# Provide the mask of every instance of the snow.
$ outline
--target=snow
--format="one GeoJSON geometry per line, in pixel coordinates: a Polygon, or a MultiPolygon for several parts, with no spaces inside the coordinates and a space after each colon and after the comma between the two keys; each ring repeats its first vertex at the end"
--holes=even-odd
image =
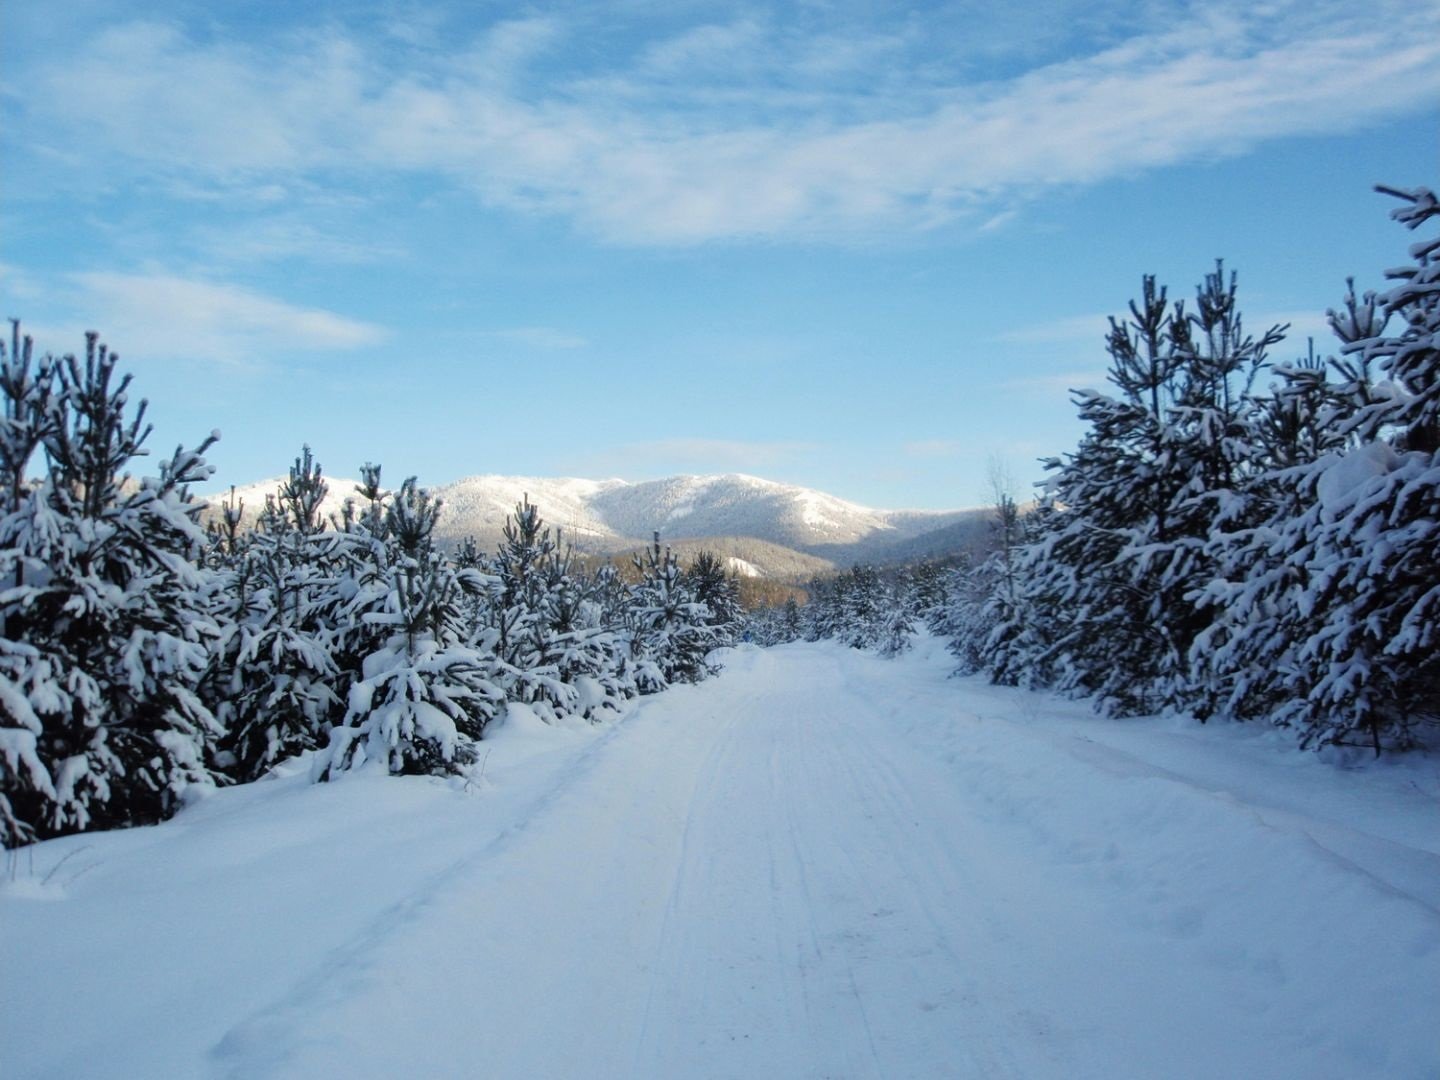
{"type": "MultiPolygon", "coordinates": [[[[243,485],[228,486],[197,496],[200,500],[208,502],[213,510],[217,511],[233,499],[243,505],[247,520],[257,517],[265,506],[267,496],[277,496],[280,489],[288,480],[288,476],[279,476],[265,480],[243,485]]],[[[339,517],[346,500],[353,498],[360,501],[356,491],[360,481],[354,479],[333,477],[326,475],[324,479],[328,489],[325,499],[320,503],[320,517],[321,521],[339,517]]]]}
{"type": "Polygon", "coordinates": [[[1388,443],[1381,441],[1367,443],[1345,453],[1333,455],[1334,461],[1321,472],[1317,485],[1317,497],[1320,504],[1324,521],[1333,522],[1351,510],[1378,478],[1383,477],[1397,467],[1398,455],[1388,443]]]}
{"type": "Polygon", "coordinates": [[[431,1076],[544,1077],[1432,1077],[1440,1054],[1440,769],[1423,756],[1378,761],[1301,754],[1271,730],[1167,720],[1098,720],[1083,704],[946,676],[951,666],[935,640],[926,640],[894,662],[825,643],[730,651],[720,678],[666,692],[606,727],[552,727],[518,709],[486,732],[484,769],[470,784],[362,773],[311,786],[302,760],[266,780],[208,796],[162,826],[46,842],[15,854],[0,900],[0,1076],[174,1077],[431,1076]]]}
{"type": "MultiPolygon", "coordinates": [[[[485,548],[497,541],[505,520],[525,496],[538,507],[547,525],[562,529],[565,537],[584,551],[623,551],[647,544],[657,529],[665,540],[749,536],[804,551],[821,545],[834,554],[834,545],[858,545],[855,554],[869,556],[862,547],[903,541],[975,516],[976,510],[929,511],[872,509],[817,491],[742,474],[688,475],[638,482],[497,475],[478,475],[429,488],[444,504],[436,534],[453,541],[474,535],[485,548]]],[[[265,495],[277,492],[283,477],[235,489],[250,515],[258,514],[265,504],[265,495]]],[[[321,516],[338,515],[345,499],[353,495],[356,481],[327,479],[330,489],[321,516]]],[[[206,496],[217,508],[229,497],[228,488],[206,496]]]]}
{"type": "Polygon", "coordinates": [[[435,494],[445,502],[445,510],[441,520],[454,535],[498,533],[505,520],[525,497],[538,508],[547,524],[561,529],[570,541],[581,542],[591,538],[612,536],[614,531],[592,510],[591,502],[604,492],[627,486],[625,481],[615,479],[600,481],[572,478],[554,478],[488,475],[476,475],[434,489],[435,494]]]}
{"type": "Polygon", "coordinates": [[[752,578],[757,578],[765,576],[764,572],[753,563],[735,556],[729,556],[724,560],[727,571],[738,576],[752,578]]]}

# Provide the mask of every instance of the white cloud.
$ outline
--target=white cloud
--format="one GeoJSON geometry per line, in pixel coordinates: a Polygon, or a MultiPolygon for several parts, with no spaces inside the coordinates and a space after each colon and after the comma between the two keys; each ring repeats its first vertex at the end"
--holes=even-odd
{"type": "Polygon", "coordinates": [[[762,27],[754,20],[742,20],[728,24],[705,24],[657,42],[644,51],[641,61],[642,69],[666,75],[680,74],[692,79],[697,70],[709,72],[724,70],[733,74],[736,65],[752,66],[769,52],[762,27]]]}
{"type": "Polygon", "coordinates": [[[263,363],[268,353],[283,350],[345,350],[378,344],[387,338],[384,328],[323,310],[296,306],[241,286],[204,282],[160,274],[129,274],[94,272],[70,275],[82,295],[76,302],[89,324],[103,330],[103,338],[124,353],[154,357],[189,359],[252,366],[263,363]]]}
{"type": "Polygon", "coordinates": [[[779,28],[751,22],[693,28],[654,43],[639,57],[568,82],[538,61],[566,40],[567,27],[555,18],[505,21],[459,51],[406,54],[398,66],[380,48],[330,32],[261,47],[197,43],[173,27],[144,22],[113,28],[24,82],[36,116],[84,131],[91,143],[160,171],[226,181],[321,171],[440,173],[474,189],[490,205],[570,217],[588,230],[616,242],[680,244],[743,236],[829,237],[893,229],[918,230],[962,219],[979,229],[1000,222],[1010,203],[1055,185],[1093,182],[1145,169],[1242,152],[1269,138],[1352,129],[1380,116],[1427,106],[1440,94],[1440,7],[1390,0],[1358,9],[1347,3],[1249,5],[1234,1],[1192,5],[1164,30],[1142,31],[1113,46],[988,82],[967,82],[960,72],[909,71],[903,39],[832,35],[820,53],[779,28]],[[674,74],[703,65],[705,78],[682,83],[674,74]],[[877,88],[868,95],[855,89],[868,74],[877,88]]]}

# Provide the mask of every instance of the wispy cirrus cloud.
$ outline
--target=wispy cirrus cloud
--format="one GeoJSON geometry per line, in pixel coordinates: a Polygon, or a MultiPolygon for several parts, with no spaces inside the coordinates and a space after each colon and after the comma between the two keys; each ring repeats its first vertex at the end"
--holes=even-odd
{"type": "Polygon", "coordinates": [[[260,44],[197,40],[175,25],[136,23],[111,27],[65,57],[25,72],[29,112],[43,124],[66,126],[132,166],[219,185],[294,174],[433,174],[470,189],[489,206],[567,218],[602,239],[627,244],[687,244],[738,237],[834,238],[963,222],[982,229],[1037,192],[1245,150],[1271,138],[1352,129],[1377,117],[1429,105],[1440,95],[1440,8],[1390,0],[1360,9],[1344,2],[1249,4],[1179,4],[1169,20],[1093,43],[1077,54],[995,73],[916,62],[923,27],[885,36],[841,29],[821,42],[764,18],[689,27],[562,78],[545,64],[549,51],[573,46],[587,29],[559,17],[505,21],[449,50],[438,46],[392,55],[378,42],[327,30],[260,44]]]}
{"type": "Polygon", "coordinates": [[[200,251],[216,253],[213,258],[230,264],[245,264],[300,259],[338,265],[362,265],[404,258],[406,253],[395,244],[368,239],[363,235],[347,235],[343,229],[321,227],[294,214],[262,215],[242,223],[199,227],[194,231],[192,242],[200,251]]]}
{"type": "Polygon", "coordinates": [[[348,350],[379,344],[387,338],[385,328],[317,308],[301,307],[242,286],[196,280],[158,273],[144,274],[91,272],[69,275],[69,280],[80,296],[78,305],[91,325],[103,329],[105,339],[124,352],[156,358],[190,360],[250,367],[262,363],[267,353],[278,350],[348,350]]]}

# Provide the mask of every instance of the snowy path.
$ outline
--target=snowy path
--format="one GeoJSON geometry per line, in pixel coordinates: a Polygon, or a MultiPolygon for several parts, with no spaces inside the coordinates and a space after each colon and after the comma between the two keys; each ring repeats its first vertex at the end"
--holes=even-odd
{"type": "Polygon", "coordinates": [[[949,679],[938,656],[890,663],[825,645],[736,653],[721,679],[661,696],[606,733],[502,733],[484,790],[465,795],[438,784],[364,779],[319,789],[288,781],[218,796],[162,828],[43,845],[45,866],[76,852],[47,885],[0,895],[0,1075],[16,1076],[427,1077],[1435,1077],[1440,1061],[1440,783],[1423,761],[1349,775],[1251,734],[1073,719],[1085,707],[949,679]],[[34,992],[16,974],[46,972],[34,992]]]}

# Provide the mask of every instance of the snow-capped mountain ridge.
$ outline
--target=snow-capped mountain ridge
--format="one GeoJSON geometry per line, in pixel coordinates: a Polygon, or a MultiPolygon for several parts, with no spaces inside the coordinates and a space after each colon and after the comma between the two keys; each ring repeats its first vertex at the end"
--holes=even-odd
{"type": "MultiPolygon", "coordinates": [[[[874,509],[816,490],[739,473],[705,475],[683,475],[638,482],[615,479],[552,478],[481,474],[429,489],[446,504],[436,532],[449,541],[472,535],[485,547],[499,540],[505,520],[523,498],[538,506],[544,519],[579,550],[600,553],[627,550],[646,543],[657,530],[665,540],[748,537],[841,564],[861,558],[883,558],[885,550],[983,516],[983,511],[964,509],[945,511],[874,509]]],[[[234,489],[250,516],[264,506],[265,494],[273,494],[282,482],[279,478],[234,489]]],[[[330,490],[322,510],[335,515],[355,490],[354,480],[328,479],[330,490]]],[[[214,502],[224,501],[228,491],[208,496],[214,502]]]]}

